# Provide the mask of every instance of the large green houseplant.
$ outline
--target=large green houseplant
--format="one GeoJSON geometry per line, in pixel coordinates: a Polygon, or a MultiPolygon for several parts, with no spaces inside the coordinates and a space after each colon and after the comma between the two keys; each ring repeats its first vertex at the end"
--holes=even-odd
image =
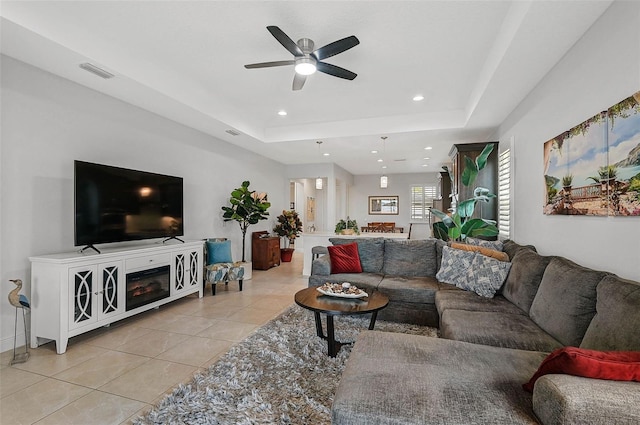
{"type": "MultiPolygon", "coordinates": [[[[497,197],[488,188],[476,187],[472,198],[458,202],[454,195],[456,206],[455,210],[449,214],[436,209],[431,209],[432,213],[443,221],[434,223],[434,236],[443,240],[460,241],[464,242],[467,238],[480,236],[491,237],[499,235],[495,220],[490,220],[472,217],[478,202],[489,202],[491,198],[497,197]]],[[[486,166],[487,160],[494,148],[494,144],[487,144],[479,155],[473,160],[467,156],[464,157],[465,165],[460,178],[461,184],[468,187],[473,185],[480,171],[486,166]]],[[[450,177],[452,173],[446,169],[450,177]]]]}
{"type": "Polygon", "coordinates": [[[303,226],[298,214],[295,210],[283,210],[281,215],[277,216],[277,223],[273,229],[273,231],[281,237],[285,237],[285,247],[281,251],[281,257],[282,261],[291,261],[291,255],[293,250],[288,245],[293,244],[299,233],[303,232],[303,226]]]}
{"type": "Polygon", "coordinates": [[[233,190],[230,197],[229,202],[232,206],[222,206],[224,222],[231,221],[235,221],[239,224],[242,234],[242,262],[245,262],[245,247],[246,233],[249,226],[258,223],[259,221],[268,219],[269,214],[267,211],[271,204],[265,199],[249,189],[250,181],[244,181],[240,187],[233,190]]]}

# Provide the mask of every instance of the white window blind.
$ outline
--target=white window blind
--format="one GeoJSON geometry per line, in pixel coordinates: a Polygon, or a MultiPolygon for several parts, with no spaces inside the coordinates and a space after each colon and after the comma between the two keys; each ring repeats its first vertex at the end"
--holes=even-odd
{"type": "Polygon", "coordinates": [[[510,188],[511,184],[510,180],[511,174],[511,150],[507,149],[499,155],[498,174],[498,188],[499,216],[498,223],[499,235],[501,239],[506,239],[510,238],[510,188]]]}
{"type": "Polygon", "coordinates": [[[424,221],[429,221],[429,210],[433,205],[433,201],[436,197],[436,187],[435,183],[430,185],[411,185],[411,220],[424,221]]]}

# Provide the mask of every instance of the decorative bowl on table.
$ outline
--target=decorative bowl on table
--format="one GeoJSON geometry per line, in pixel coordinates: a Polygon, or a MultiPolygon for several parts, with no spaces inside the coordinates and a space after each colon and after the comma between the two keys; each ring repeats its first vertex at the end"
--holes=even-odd
{"type": "Polygon", "coordinates": [[[347,282],[341,283],[331,283],[327,282],[321,286],[316,288],[318,292],[322,293],[324,295],[342,298],[361,298],[369,296],[366,292],[347,282]]]}

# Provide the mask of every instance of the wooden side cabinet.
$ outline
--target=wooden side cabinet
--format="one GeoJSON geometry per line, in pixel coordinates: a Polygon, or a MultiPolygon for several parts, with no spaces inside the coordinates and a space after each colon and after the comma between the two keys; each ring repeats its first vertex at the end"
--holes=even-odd
{"type": "MultiPolygon", "coordinates": [[[[457,193],[459,202],[472,198],[475,187],[483,187],[489,189],[493,194],[497,194],[498,162],[498,142],[488,142],[486,143],[454,144],[450,151],[449,155],[453,162],[453,182],[452,193],[457,193]],[[472,187],[466,187],[461,184],[461,176],[465,163],[464,157],[466,156],[473,160],[478,156],[487,144],[493,144],[494,148],[487,161],[485,168],[479,172],[477,179],[472,187]]],[[[493,220],[497,220],[497,200],[494,198],[488,203],[479,202],[476,206],[474,217],[493,220]]]]}
{"type": "Polygon", "coordinates": [[[263,235],[268,235],[268,231],[252,232],[252,268],[259,270],[267,270],[273,267],[280,265],[280,237],[266,237],[263,235]]]}

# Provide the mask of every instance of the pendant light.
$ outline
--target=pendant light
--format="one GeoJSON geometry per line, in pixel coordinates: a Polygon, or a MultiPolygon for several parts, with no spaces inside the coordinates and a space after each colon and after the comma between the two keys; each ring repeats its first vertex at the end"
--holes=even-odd
{"type": "MultiPolygon", "coordinates": [[[[380,188],[385,189],[388,187],[388,178],[384,173],[380,178],[380,188]]],[[[381,139],[382,139],[383,149],[383,158],[385,155],[386,151],[385,142],[387,138],[387,136],[382,136],[381,139]]]]}
{"type": "MultiPolygon", "coordinates": [[[[321,177],[317,177],[315,181],[315,188],[318,190],[322,190],[323,188],[323,180],[321,177]]],[[[318,152],[320,158],[321,156],[320,147],[323,142],[321,141],[316,141],[316,142],[318,146],[318,152]]]]}

